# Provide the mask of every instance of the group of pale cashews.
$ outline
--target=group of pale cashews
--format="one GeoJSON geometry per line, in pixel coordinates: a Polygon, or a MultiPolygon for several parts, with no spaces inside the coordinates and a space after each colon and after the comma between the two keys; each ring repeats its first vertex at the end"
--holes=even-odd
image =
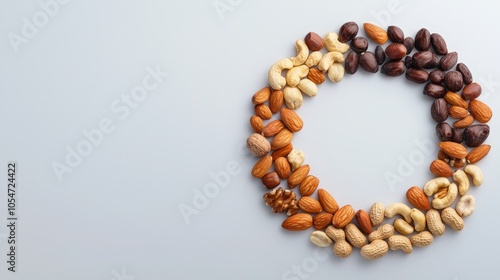
{"type": "MultiPolygon", "coordinates": [[[[380,258],[387,254],[388,250],[400,250],[408,254],[413,251],[413,247],[424,247],[429,245],[433,242],[434,236],[442,236],[445,232],[445,224],[457,231],[463,230],[464,224],[463,218],[473,214],[475,206],[475,200],[473,196],[467,193],[470,187],[469,174],[474,186],[480,186],[483,181],[483,175],[481,169],[473,164],[467,164],[464,169],[457,170],[453,176],[453,184],[447,177],[439,177],[432,179],[426,183],[423,189],[427,196],[433,196],[432,207],[425,214],[417,208],[411,208],[403,203],[395,203],[386,208],[379,201],[372,206],[369,213],[372,226],[380,226],[369,234],[368,239],[354,223],[349,224],[342,230],[329,225],[325,231],[317,230],[311,233],[310,238],[311,242],[320,247],[328,247],[334,243],[333,250],[338,257],[345,258],[351,255],[353,247],[360,248],[361,254],[364,258],[372,260],[380,258]],[[399,214],[403,219],[395,219],[394,225],[388,224],[381,225],[385,218],[392,218],[399,214]],[[457,199],[459,193],[461,197],[454,208],[450,207],[457,199]],[[406,237],[417,231],[412,237],[406,237]],[[395,235],[396,230],[401,235],[395,235]]],[[[297,56],[289,58],[284,58],[273,64],[268,73],[269,84],[275,90],[283,90],[285,105],[291,109],[301,108],[303,101],[302,93],[312,97],[317,95],[318,89],[315,83],[306,78],[310,68],[316,66],[321,72],[326,72],[329,79],[334,82],[340,82],[344,76],[344,55],[350,48],[348,44],[339,42],[337,33],[331,32],[326,35],[324,39],[325,46],[328,51],[324,56],[319,50],[309,53],[309,49],[303,40],[296,40],[297,56]],[[286,78],[281,74],[287,69],[286,78]]]]}

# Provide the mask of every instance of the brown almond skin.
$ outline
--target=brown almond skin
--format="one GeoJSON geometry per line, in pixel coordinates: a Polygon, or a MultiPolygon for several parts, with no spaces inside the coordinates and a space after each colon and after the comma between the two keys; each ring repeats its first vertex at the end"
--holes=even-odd
{"type": "Polygon", "coordinates": [[[378,64],[381,65],[385,62],[386,58],[386,56],[383,47],[381,45],[377,45],[377,46],[374,53],[378,64]]]}
{"type": "Polygon", "coordinates": [[[319,179],[316,177],[312,175],[308,175],[300,184],[299,188],[299,192],[304,196],[309,196],[313,194],[316,190],[319,184],[319,179]]]}
{"type": "Polygon", "coordinates": [[[445,161],[437,159],[432,162],[430,166],[430,171],[435,175],[439,177],[449,177],[453,176],[453,172],[451,169],[451,168],[445,161]]]}
{"type": "Polygon", "coordinates": [[[433,54],[429,51],[419,51],[412,55],[413,62],[413,66],[416,68],[423,68],[433,61],[433,54]]]}
{"type": "Polygon", "coordinates": [[[320,230],[324,229],[331,224],[332,218],[333,218],[333,214],[325,212],[323,212],[318,214],[313,217],[313,227],[318,230],[320,230]]]}
{"type": "Polygon", "coordinates": [[[399,43],[393,43],[389,45],[388,45],[385,50],[386,57],[391,60],[399,60],[406,56],[406,48],[403,44],[399,43]]]}
{"type": "Polygon", "coordinates": [[[484,141],[488,138],[490,131],[490,129],[488,125],[484,124],[478,124],[476,125],[472,125],[465,129],[464,134],[464,138],[465,142],[468,147],[477,147],[484,143],[484,141]]]}
{"type": "Polygon", "coordinates": [[[291,174],[289,178],[288,179],[288,186],[290,189],[294,188],[300,184],[301,184],[304,179],[308,176],[310,170],[310,166],[308,165],[302,165],[293,172],[291,174]]]}
{"type": "Polygon", "coordinates": [[[428,73],[426,70],[420,69],[411,68],[406,71],[405,75],[407,80],[417,83],[424,83],[428,81],[428,73]]]}
{"type": "Polygon", "coordinates": [[[321,50],[324,46],[324,42],[322,37],[316,33],[312,32],[310,32],[305,36],[304,41],[308,47],[310,51],[317,51],[321,50]]]}
{"type": "Polygon", "coordinates": [[[359,30],[359,26],[355,22],[351,21],[345,23],[340,27],[338,40],[343,43],[347,42],[355,38],[359,30]]]}
{"type": "Polygon", "coordinates": [[[400,28],[396,26],[389,26],[388,25],[387,32],[389,39],[390,40],[395,43],[404,43],[404,38],[405,40],[404,33],[401,28],[400,28]]]}
{"type": "Polygon", "coordinates": [[[280,120],[274,120],[266,124],[262,130],[262,135],[265,137],[271,137],[276,135],[285,127],[282,121],[280,120]]]}
{"type": "Polygon", "coordinates": [[[429,79],[432,83],[439,84],[443,82],[444,80],[445,72],[439,69],[435,69],[429,73],[429,79]]]}
{"type": "Polygon", "coordinates": [[[261,118],[257,116],[252,116],[250,119],[250,124],[252,128],[255,133],[261,133],[263,126],[263,122],[261,118]]]}
{"type": "Polygon", "coordinates": [[[418,209],[426,211],[430,209],[430,204],[427,196],[422,189],[416,186],[412,186],[406,193],[406,197],[409,202],[418,209]]]}
{"type": "Polygon", "coordinates": [[[378,72],[378,64],[376,59],[374,53],[373,53],[369,51],[362,53],[360,56],[359,64],[363,70],[368,71],[366,72],[374,73],[378,72]]]}
{"type": "Polygon", "coordinates": [[[463,76],[464,82],[465,84],[469,84],[473,82],[473,79],[472,74],[467,66],[463,63],[458,63],[456,67],[456,70],[460,72],[463,76]]]}
{"type": "Polygon", "coordinates": [[[300,231],[305,230],[311,227],[313,223],[313,219],[311,215],[307,213],[299,213],[289,217],[282,223],[282,227],[285,229],[292,231],[300,231]]]}
{"type": "Polygon", "coordinates": [[[345,60],[345,69],[346,73],[350,74],[354,74],[357,72],[359,64],[359,56],[356,52],[352,51],[350,52],[349,52],[345,60]]]}
{"type": "Polygon", "coordinates": [[[346,205],[342,207],[334,214],[334,215],[332,219],[332,223],[335,228],[343,228],[348,224],[351,222],[355,215],[355,212],[351,205],[346,205]]]}
{"type": "Polygon", "coordinates": [[[439,98],[434,100],[432,105],[431,108],[431,115],[434,120],[439,123],[439,122],[443,122],[447,119],[449,115],[449,111],[447,102],[443,98],[439,98]]]}
{"type": "Polygon", "coordinates": [[[274,162],[275,169],[277,173],[277,174],[281,179],[286,180],[290,176],[291,168],[289,163],[285,157],[278,157],[274,162]],[[278,169],[277,166],[280,166],[278,169]]]}
{"type": "Polygon", "coordinates": [[[478,162],[484,158],[485,157],[486,157],[489,152],[491,148],[491,146],[486,144],[483,144],[473,149],[468,153],[466,157],[467,161],[471,164],[474,164],[478,162]]]}
{"type": "Polygon", "coordinates": [[[415,36],[415,48],[419,51],[428,51],[431,45],[431,38],[430,33],[427,29],[423,28],[419,30],[415,36]]]}
{"type": "Polygon", "coordinates": [[[479,100],[475,99],[469,102],[469,110],[471,114],[478,122],[482,123],[486,123],[490,121],[492,117],[492,111],[490,107],[486,104],[479,100]]]}
{"type": "Polygon", "coordinates": [[[337,212],[339,208],[338,204],[332,195],[327,191],[323,189],[319,189],[318,192],[318,199],[323,208],[326,212],[331,213],[333,214],[337,212]]]}
{"type": "Polygon", "coordinates": [[[293,146],[291,143],[277,150],[273,151],[271,157],[272,155],[273,161],[280,157],[285,157],[293,150],[293,146]]]}
{"type": "Polygon", "coordinates": [[[441,122],[436,125],[436,133],[440,141],[449,141],[452,139],[453,135],[453,130],[451,126],[447,123],[445,122],[441,122]]]}
{"type": "Polygon", "coordinates": [[[411,53],[413,51],[414,47],[414,43],[415,43],[413,38],[411,37],[406,37],[403,42],[403,43],[405,46],[407,50],[407,55],[411,53]]]}
{"type": "Polygon", "coordinates": [[[482,90],[481,86],[477,83],[473,82],[465,86],[462,91],[462,98],[465,100],[472,100],[477,98],[481,95],[482,91],[482,90]]]}
{"type": "Polygon", "coordinates": [[[458,60],[458,56],[457,52],[449,52],[441,58],[439,64],[439,68],[444,71],[447,71],[453,68],[457,62],[458,60]]]}
{"type": "Polygon", "coordinates": [[[431,44],[437,54],[442,55],[444,55],[449,52],[448,51],[447,45],[444,39],[441,35],[437,33],[430,34],[431,44]]]}
{"type": "Polygon", "coordinates": [[[461,73],[457,71],[450,71],[445,74],[444,81],[445,86],[451,91],[455,92],[459,92],[462,88],[464,84],[463,81],[463,77],[461,73]]]}
{"type": "Polygon", "coordinates": [[[275,114],[280,110],[283,104],[284,100],[284,94],[283,92],[279,90],[276,90],[271,93],[269,103],[269,107],[272,113],[275,114]]]}
{"type": "Polygon", "coordinates": [[[381,73],[388,76],[394,77],[402,75],[405,71],[405,66],[403,61],[386,61],[388,62],[384,63],[381,69],[381,73]]]}
{"type": "Polygon", "coordinates": [[[366,38],[362,37],[355,37],[355,38],[351,40],[350,46],[353,51],[357,53],[361,53],[366,51],[368,47],[368,41],[366,38]]]}
{"type": "Polygon", "coordinates": [[[355,217],[360,229],[364,234],[369,235],[373,230],[373,226],[370,219],[369,215],[366,211],[362,210],[358,210],[355,215],[355,217]]]}
{"type": "Polygon", "coordinates": [[[432,83],[427,83],[424,88],[423,93],[423,94],[433,98],[440,98],[444,97],[447,92],[447,89],[441,85],[432,83]]]}

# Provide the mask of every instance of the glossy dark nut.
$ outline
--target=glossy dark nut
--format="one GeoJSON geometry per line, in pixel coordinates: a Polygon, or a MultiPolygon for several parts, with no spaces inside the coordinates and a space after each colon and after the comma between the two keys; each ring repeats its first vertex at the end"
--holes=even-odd
{"type": "Polygon", "coordinates": [[[385,62],[386,58],[384,50],[382,46],[381,45],[377,45],[377,47],[375,49],[375,56],[378,64],[381,65],[385,62]]]}
{"type": "Polygon", "coordinates": [[[430,62],[423,67],[425,69],[433,69],[438,67],[439,65],[439,58],[435,55],[437,54],[432,53],[432,58],[430,62]]]}
{"type": "Polygon", "coordinates": [[[445,122],[441,122],[436,125],[436,133],[440,141],[450,141],[452,138],[453,134],[453,130],[451,126],[447,123],[445,122]]]}
{"type": "Polygon", "coordinates": [[[349,74],[355,74],[357,71],[359,64],[359,57],[357,53],[352,51],[350,51],[346,57],[345,62],[345,72],[349,74]]]}
{"type": "Polygon", "coordinates": [[[462,91],[462,98],[465,100],[471,100],[475,99],[481,95],[482,91],[482,90],[481,86],[477,83],[473,82],[465,86],[462,91]]]}
{"type": "Polygon", "coordinates": [[[374,53],[367,51],[368,52],[364,52],[360,55],[359,64],[363,70],[364,70],[371,73],[375,73],[378,71],[378,67],[379,67],[375,57],[374,53]]]}
{"type": "Polygon", "coordinates": [[[426,70],[420,69],[411,68],[407,70],[405,75],[407,79],[413,82],[418,83],[424,83],[428,81],[428,73],[426,70]]]}
{"type": "Polygon", "coordinates": [[[361,53],[366,51],[368,47],[368,41],[366,38],[362,37],[357,37],[353,39],[352,40],[350,44],[352,50],[358,53],[361,53]]]}
{"type": "Polygon", "coordinates": [[[416,68],[423,68],[433,61],[433,54],[429,51],[419,51],[412,55],[413,62],[413,66],[416,68]]]}
{"type": "Polygon", "coordinates": [[[427,83],[424,88],[423,93],[423,94],[433,98],[442,98],[447,93],[447,89],[443,86],[439,84],[429,83],[427,83]]]}
{"type": "Polygon", "coordinates": [[[403,43],[405,38],[404,37],[404,33],[401,28],[400,28],[396,26],[388,26],[387,30],[387,34],[390,40],[395,43],[403,43]]]}
{"type": "Polygon", "coordinates": [[[381,71],[381,73],[385,75],[393,77],[402,75],[405,71],[405,66],[403,61],[388,61],[382,66],[381,71]]]}
{"type": "Polygon", "coordinates": [[[464,130],[463,129],[453,128],[452,131],[452,136],[450,140],[457,143],[462,143],[463,141],[464,130]]]}
{"type": "Polygon", "coordinates": [[[423,28],[422,27],[417,33],[415,37],[415,48],[419,51],[428,51],[431,45],[430,33],[427,29],[423,28]]]}
{"type": "Polygon", "coordinates": [[[456,67],[456,70],[460,72],[463,76],[463,79],[465,84],[469,84],[472,83],[473,79],[472,74],[467,66],[463,63],[458,63],[456,67]]]}
{"type": "Polygon", "coordinates": [[[436,53],[436,54],[443,55],[444,55],[449,52],[448,51],[446,42],[443,37],[439,34],[438,33],[434,33],[430,35],[431,40],[431,44],[433,47],[436,53]]]}
{"type": "Polygon", "coordinates": [[[429,78],[432,83],[439,84],[443,82],[444,80],[445,73],[437,68],[429,73],[429,78]]]}
{"type": "Polygon", "coordinates": [[[309,50],[313,51],[317,51],[321,50],[324,46],[324,42],[322,37],[316,33],[312,32],[310,32],[305,36],[304,41],[307,46],[308,46],[309,50]]]}
{"type": "Polygon", "coordinates": [[[462,89],[463,85],[463,78],[461,73],[457,71],[450,71],[445,74],[444,81],[444,83],[448,90],[454,92],[458,92],[462,89]]]}
{"type": "Polygon", "coordinates": [[[481,145],[488,138],[490,131],[490,129],[488,125],[484,124],[475,124],[477,125],[472,125],[465,129],[464,134],[464,139],[467,146],[472,147],[476,147],[481,145]]]}
{"type": "Polygon", "coordinates": [[[406,37],[404,40],[403,44],[404,44],[407,50],[407,55],[411,53],[414,47],[414,39],[411,37],[406,37]]]}
{"type": "Polygon", "coordinates": [[[447,71],[453,68],[453,66],[457,63],[458,59],[458,55],[457,52],[449,52],[441,58],[439,64],[439,68],[443,70],[443,71],[447,71]]]}
{"type": "Polygon", "coordinates": [[[443,98],[439,98],[434,100],[432,105],[431,108],[431,115],[434,120],[439,123],[439,122],[443,122],[447,119],[449,115],[449,111],[447,102],[443,98]]]}
{"type": "Polygon", "coordinates": [[[352,22],[347,22],[343,24],[340,28],[339,32],[339,36],[338,40],[344,43],[351,40],[356,37],[357,34],[359,30],[357,23],[350,21],[352,22]]]}
{"type": "Polygon", "coordinates": [[[406,48],[403,44],[399,43],[392,43],[386,47],[385,52],[386,57],[391,60],[399,60],[406,56],[406,48]]]}
{"type": "Polygon", "coordinates": [[[412,68],[413,66],[413,60],[411,56],[406,56],[404,60],[405,65],[407,69],[412,68]]]}

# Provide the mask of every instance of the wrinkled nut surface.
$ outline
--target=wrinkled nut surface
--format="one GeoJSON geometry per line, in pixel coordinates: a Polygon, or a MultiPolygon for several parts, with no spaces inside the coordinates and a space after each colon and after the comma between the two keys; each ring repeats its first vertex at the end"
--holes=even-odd
{"type": "Polygon", "coordinates": [[[374,260],[382,257],[386,255],[389,249],[388,243],[383,240],[377,239],[376,239],[369,244],[362,247],[361,250],[361,254],[363,258],[370,260],[374,260]]]}
{"type": "Polygon", "coordinates": [[[327,247],[331,245],[332,245],[333,241],[328,237],[324,231],[315,231],[311,233],[310,237],[310,241],[317,246],[322,247],[327,247]]]}
{"type": "Polygon", "coordinates": [[[385,210],[385,208],[383,204],[379,202],[375,202],[371,207],[369,211],[369,215],[371,222],[373,226],[377,226],[381,224],[384,220],[385,210]]]}
{"type": "Polygon", "coordinates": [[[332,226],[328,226],[325,232],[335,243],[334,248],[333,246],[333,251],[335,255],[341,258],[347,258],[352,252],[352,247],[345,239],[345,234],[344,230],[340,229],[338,229],[332,226]]]}
{"type": "Polygon", "coordinates": [[[319,189],[318,192],[318,199],[324,210],[329,213],[333,214],[337,212],[339,208],[338,204],[334,198],[329,192],[324,189],[319,189]]]}
{"type": "Polygon", "coordinates": [[[440,214],[437,210],[433,209],[430,209],[426,214],[427,227],[432,234],[432,235],[436,236],[440,236],[444,234],[445,232],[445,226],[442,221],[440,214]]]}
{"type": "Polygon", "coordinates": [[[381,239],[385,239],[393,235],[394,235],[394,226],[390,224],[384,224],[378,228],[370,234],[369,233],[368,239],[371,243],[374,240],[381,239]]]}
{"type": "Polygon", "coordinates": [[[441,218],[444,223],[449,226],[456,231],[458,231],[462,230],[464,226],[464,222],[463,220],[453,208],[449,207],[444,209],[441,213],[441,218]]]}
{"type": "Polygon", "coordinates": [[[337,228],[342,228],[344,227],[351,222],[355,215],[355,212],[351,205],[346,205],[342,207],[334,214],[332,221],[333,226],[337,228]]]}
{"type": "Polygon", "coordinates": [[[359,229],[355,224],[349,223],[345,228],[346,238],[347,240],[351,245],[355,247],[360,248],[367,244],[367,239],[366,237],[359,229]]]}
{"type": "Polygon", "coordinates": [[[470,216],[474,211],[475,209],[475,198],[471,195],[463,195],[458,201],[456,205],[456,211],[459,216],[464,217],[470,216]]]}
{"type": "Polygon", "coordinates": [[[410,241],[413,246],[418,247],[425,247],[429,245],[433,242],[434,238],[432,234],[428,231],[423,231],[419,233],[410,237],[410,241]]]}
{"type": "Polygon", "coordinates": [[[405,236],[399,235],[395,235],[390,237],[389,237],[387,242],[391,250],[401,250],[405,253],[408,254],[412,252],[413,251],[413,247],[409,238],[405,236]]]}
{"type": "Polygon", "coordinates": [[[304,153],[302,151],[295,149],[294,149],[288,154],[287,158],[288,162],[289,162],[293,172],[295,170],[298,168],[303,164],[305,157],[304,153]]]}
{"type": "Polygon", "coordinates": [[[254,132],[247,140],[247,147],[250,152],[254,155],[260,157],[267,155],[270,151],[271,149],[271,145],[267,139],[263,136],[261,134],[255,133],[254,132]]]}

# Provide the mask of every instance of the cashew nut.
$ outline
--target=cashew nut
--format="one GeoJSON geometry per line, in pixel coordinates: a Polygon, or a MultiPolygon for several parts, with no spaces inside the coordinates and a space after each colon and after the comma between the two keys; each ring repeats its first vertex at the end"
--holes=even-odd
{"type": "Polygon", "coordinates": [[[324,40],[325,46],[329,52],[337,52],[344,53],[348,51],[350,47],[349,46],[349,45],[345,43],[341,43],[338,39],[338,35],[333,32],[331,32],[326,34],[324,40]]]}
{"type": "Polygon", "coordinates": [[[479,186],[482,184],[483,180],[483,175],[482,171],[478,166],[473,164],[470,164],[465,167],[464,171],[471,176],[472,176],[472,182],[474,186],[479,186]]]}
{"type": "Polygon", "coordinates": [[[410,238],[410,242],[411,242],[413,246],[418,247],[424,247],[430,245],[433,241],[433,235],[428,231],[423,231],[415,235],[410,238]]]}
{"type": "Polygon", "coordinates": [[[301,92],[298,88],[294,87],[285,87],[283,91],[284,95],[284,99],[286,106],[290,109],[297,109],[301,107],[303,102],[303,97],[301,92]]]}
{"type": "Polygon", "coordinates": [[[331,225],[330,224],[325,231],[326,235],[332,239],[335,243],[333,247],[333,251],[335,255],[341,258],[347,258],[352,252],[352,247],[345,239],[345,234],[344,230],[341,229],[337,229],[331,225]]]}
{"type": "Polygon", "coordinates": [[[458,231],[462,230],[464,226],[464,222],[463,220],[453,208],[449,207],[443,210],[441,214],[441,217],[444,223],[451,227],[453,229],[457,231],[458,231]]]}
{"type": "Polygon", "coordinates": [[[406,236],[411,234],[414,232],[414,228],[408,223],[405,220],[401,219],[396,219],[394,222],[394,226],[395,230],[399,232],[401,234],[406,236]]]}
{"type": "Polygon", "coordinates": [[[310,237],[310,241],[314,244],[320,247],[326,247],[330,246],[333,242],[332,239],[329,238],[324,231],[322,231],[318,230],[311,233],[310,237]]]}
{"type": "Polygon", "coordinates": [[[425,216],[421,211],[416,208],[413,208],[411,211],[410,215],[413,220],[414,224],[415,231],[419,232],[424,230],[426,225],[426,220],[425,216]]]}
{"type": "Polygon", "coordinates": [[[344,76],[345,70],[343,64],[338,62],[334,62],[332,66],[328,69],[328,78],[333,82],[340,82],[344,76]]]}
{"type": "Polygon", "coordinates": [[[411,209],[406,204],[402,203],[394,203],[386,208],[385,211],[385,217],[390,218],[394,217],[397,214],[403,216],[406,222],[411,223],[412,219],[410,215],[411,211],[411,209]]]}
{"type": "Polygon", "coordinates": [[[431,233],[435,236],[439,236],[444,234],[445,232],[445,227],[441,219],[440,213],[435,209],[430,209],[426,214],[426,219],[428,228],[431,233]]]}
{"type": "Polygon", "coordinates": [[[458,215],[462,217],[466,217],[470,215],[474,212],[475,206],[475,198],[471,195],[465,195],[460,198],[457,203],[455,208],[458,215]]]}
{"type": "Polygon", "coordinates": [[[464,196],[467,192],[470,186],[470,182],[468,176],[461,168],[454,173],[453,178],[458,184],[458,188],[460,195],[464,196]]]}
{"type": "Polygon", "coordinates": [[[413,248],[409,238],[405,236],[399,235],[395,235],[390,237],[389,236],[388,242],[389,248],[392,250],[401,250],[405,253],[408,254],[412,252],[413,248]]]}
{"type": "Polygon", "coordinates": [[[302,166],[305,157],[303,152],[299,150],[294,149],[287,155],[287,159],[290,164],[292,168],[292,171],[296,170],[298,167],[302,166]]]}
{"type": "Polygon", "coordinates": [[[435,209],[443,209],[450,206],[456,200],[458,193],[458,189],[456,184],[454,183],[453,183],[448,186],[448,191],[446,196],[442,198],[435,198],[432,202],[432,207],[435,209]]]}
{"type": "Polygon", "coordinates": [[[292,62],[294,66],[298,66],[304,64],[304,63],[307,59],[309,54],[309,50],[307,46],[303,40],[297,40],[296,43],[296,48],[297,54],[295,57],[291,57],[290,59],[292,62]]]}
{"type": "Polygon", "coordinates": [[[317,65],[320,61],[323,55],[320,51],[315,51],[311,53],[310,52],[309,56],[304,64],[308,67],[312,67],[317,65]]]}
{"type": "Polygon", "coordinates": [[[360,248],[367,244],[367,240],[366,236],[362,233],[356,225],[351,223],[352,224],[348,224],[345,228],[345,231],[346,237],[350,244],[355,247],[360,248]]]}
{"type": "Polygon", "coordinates": [[[294,67],[289,70],[288,71],[286,75],[286,81],[288,85],[292,87],[296,87],[299,83],[302,78],[306,77],[309,71],[308,67],[304,65],[294,67]]]}
{"type": "Polygon", "coordinates": [[[323,56],[318,64],[318,68],[319,70],[324,72],[328,70],[333,64],[335,62],[344,62],[345,59],[344,58],[343,54],[339,52],[329,52],[323,56]]]}
{"type": "Polygon", "coordinates": [[[291,60],[287,58],[284,59],[281,59],[281,60],[272,65],[268,73],[268,80],[271,87],[276,90],[281,90],[286,84],[286,80],[282,75],[282,71],[285,69],[290,69],[294,66],[291,60]]]}
{"type": "Polygon", "coordinates": [[[308,79],[302,79],[298,84],[298,86],[297,87],[305,94],[311,97],[312,97],[316,96],[318,92],[318,88],[316,84],[310,80],[308,79]]]}
{"type": "Polygon", "coordinates": [[[449,186],[451,184],[447,177],[438,177],[433,179],[432,179],[427,182],[424,187],[424,192],[427,196],[431,196],[432,195],[440,188],[449,186]]]}
{"type": "Polygon", "coordinates": [[[387,243],[383,240],[379,239],[375,240],[369,244],[362,247],[360,251],[362,256],[366,259],[371,260],[377,259],[382,257],[387,254],[389,247],[387,243]]]}

